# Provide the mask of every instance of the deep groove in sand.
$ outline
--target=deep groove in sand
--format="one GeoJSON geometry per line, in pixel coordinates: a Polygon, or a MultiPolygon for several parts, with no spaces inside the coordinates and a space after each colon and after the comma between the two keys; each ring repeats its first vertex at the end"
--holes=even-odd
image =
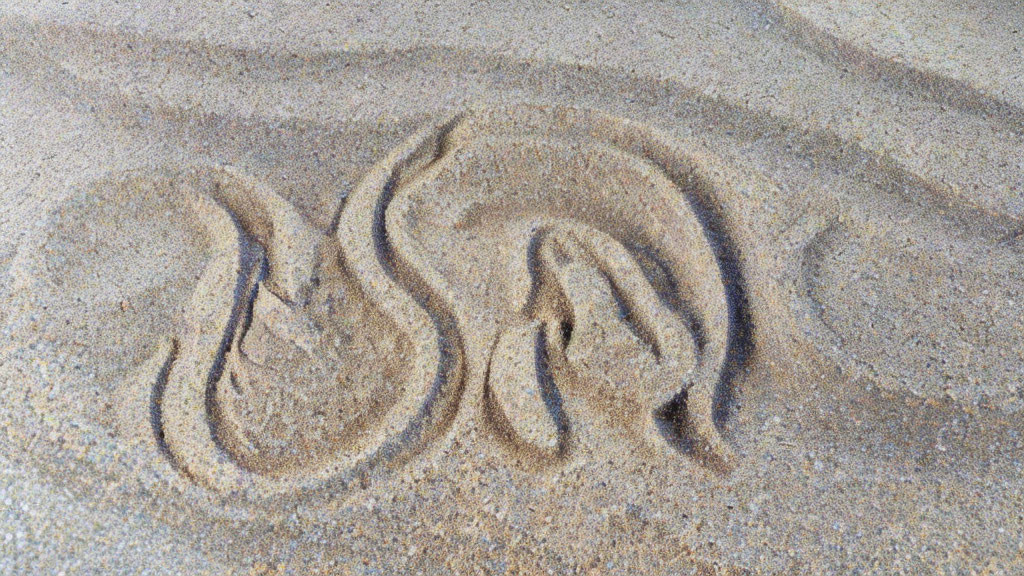
{"type": "MultiPolygon", "coordinates": [[[[726,449],[713,429],[719,427],[726,416],[730,384],[742,364],[751,343],[749,322],[743,285],[735,252],[725,239],[724,232],[719,225],[711,223],[717,216],[705,203],[705,195],[714,196],[714,189],[693,189],[710,186],[683,166],[667,167],[662,162],[690,162],[685,156],[674,157],[677,151],[668,152],[668,158],[659,158],[654,150],[669,150],[643,128],[586,111],[543,111],[527,107],[521,117],[519,112],[499,111],[494,118],[488,118],[487,113],[474,114],[463,120],[451,121],[431,135],[420,137],[436,143],[434,157],[424,162],[422,173],[432,172],[429,178],[418,175],[407,177],[416,184],[410,188],[428,186],[439,177],[434,168],[443,160],[449,164],[456,149],[465,148],[478,139],[485,140],[492,129],[503,136],[493,142],[498,146],[507,138],[509,143],[515,143],[517,136],[505,134],[504,121],[516,125],[511,134],[523,129],[518,124],[539,123],[532,129],[549,135],[554,141],[579,142],[580,150],[586,150],[591,144],[587,141],[603,131],[612,133],[603,141],[619,143],[608,146],[620,146],[630,154],[642,154],[643,160],[629,160],[640,166],[649,161],[657,175],[652,177],[665,179],[676,190],[670,202],[696,216],[694,231],[710,249],[709,270],[697,271],[698,276],[709,275],[722,278],[726,285],[716,282],[723,298],[718,305],[722,307],[727,318],[723,334],[711,336],[703,329],[720,329],[711,325],[714,321],[708,310],[673,310],[670,316],[685,319],[686,340],[692,337],[698,345],[698,368],[695,379],[713,378],[714,382],[693,388],[688,396],[683,396],[679,387],[673,397],[691,400],[686,407],[680,402],[673,403],[674,414],[662,414],[663,410],[657,410],[659,418],[680,424],[685,421],[697,422],[703,417],[707,418],[703,424],[694,424],[679,433],[693,434],[700,438],[688,444],[701,445],[701,451],[721,453],[697,455],[701,459],[706,456],[713,460],[727,460],[726,449]],[[593,126],[586,138],[579,140],[572,122],[593,126]],[[704,321],[694,320],[688,312],[699,311],[694,316],[707,316],[704,321]],[[687,176],[682,177],[672,174],[674,169],[682,169],[687,176]],[[487,121],[498,122],[494,128],[486,128],[487,121]],[[702,404],[711,412],[701,417],[702,404]],[[722,366],[714,367],[721,360],[722,366]],[[689,334],[694,329],[698,334],[689,334]]],[[[552,282],[552,271],[541,265],[537,250],[550,238],[545,228],[533,231],[526,254],[526,264],[534,282],[523,309],[526,314],[542,322],[556,321],[550,314],[564,315],[569,296],[565,287],[555,289],[544,287],[552,282]]],[[[456,221],[453,229],[469,234],[492,234],[501,222],[513,223],[528,216],[506,207],[493,214],[474,210],[456,221]]],[[[632,299],[608,270],[607,264],[597,264],[597,270],[609,285],[613,299],[617,297],[620,303],[627,303],[632,299]]],[[[489,412],[494,412],[495,396],[491,379],[494,372],[494,352],[488,349],[487,376],[485,399],[489,412]]],[[[641,342],[656,342],[647,321],[637,318],[628,323],[641,342]]],[[[426,269],[431,267],[431,257],[424,253],[406,256],[403,260],[426,269]]],[[[651,274],[640,271],[635,256],[623,256],[633,263],[629,278],[643,283],[651,274]]],[[[538,200],[539,205],[546,205],[554,218],[562,209],[562,201],[553,197],[550,201],[538,200]]],[[[397,179],[391,177],[382,191],[389,205],[396,192],[397,179]]],[[[494,426],[502,436],[509,420],[516,415],[503,413],[494,426]]],[[[664,287],[649,286],[651,302],[664,300],[664,287]]],[[[678,268],[665,284],[671,287],[685,274],[678,268]]],[[[598,243],[612,242],[623,248],[630,243],[626,240],[609,238],[598,243]]],[[[591,248],[582,248],[594,262],[602,261],[591,248]]],[[[595,140],[599,156],[605,154],[601,137],[595,140]]],[[[580,228],[581,239],[598,232],[580,228]]],[[[653,348],[656,358],[661,359],[662,351],[657,344],[653,348]]],[[[429,293],[450,292],[439,285],[429,293]]],[[[706,299],[717,298],[713,291],[699,296],[706,299]]],[[[487,337],[474,335],[473,340],[494,341],[487,337]]],[[[580,208],[584,214],[587,199],[581,198],[580,208]]],[[[543,380],[545,372],[538,367],[537,377],[543,380]]],[[[556,428],[563,431],[568,428],[555,421],[556,428]]],[[[705,291],[707,286],[696,288],[697,292],[705,291]]],[[[550,351],[552,342],[546,341],[546,348],[550,351]]],[[[559,323],[569,322],[575,324],[574,320],[564,319],[559,323]]],[[[382,214],[378,213],[378,222],[383,220],[382,214]]],[[[687,386],[679,385],[689,390],[693,385],[687,386]]],[[[440,264],[440,268],[446,269],[447,265],[440,264]]],[[[434,277],[442,285],[446,283],[434,277]]],[[[421,271],[420,278],[426,277],[421,271]]],[[[573,152],[587,154],[592,152],[573,152]]]]}
{"type": "MultiPolygon", "coordinates": [[[[442,300],[441,296],[429,287],[413,268],[396,255],[388,237],[386,226],[386,212],[392,198],[394,181],[389,181],[375,211],[373,238],[379,260],[391,279],[406,290],[430,316],[438,333],[439,350],[441,355],[432,389],[436,390],[444,386],[447,381],[458,379],[456,365],[462,363],[462,343],[453,314],[442,300]]],[[[431,406],[428,399],[420,414],[421,417],[430,417],[431,406]]],[[[414,429],[407,432],[416,436],[426,433],[421,429],[414,429]]],[[[450,420],[454,415],[452,410],[449,414],[441,415],[444,420],[450,420]]],[[[403,438],[404,442],[412,441],[412,438],[403,438]]],[[[454,384],[461,390],[461,382],[454,384]]]]}
{"type": "MultiPolygon", "coordinates": [[[[605,346],[587,315],[603,311],[639,344],[640,361],[652,371],[624,378],[637,387],[629,392],[643,411],[624,424],[645,430],[644,440],[676,449],[717,470],[733,456],[720,431],[727,416],[731,384],[749,349],[751,331],[739,261],[713,204],[719,186],[704,175],[701,160],[645,126],[586,109],[525,107],[471,110],[412,136],[365,177],[330,224],[329,235],[311,228],[290,204],[263,183],[231,167],[192,170],[171,179],[200,222],[205,222],[213,256],[201,275],[169,355],[152,384],[149,419],[159,452],[189,481],[224,495],[241,493],[257,502],[313,492],[341,491],[378,469],[398,465],[426,450],[450,429],[463,403],[484,401],[484,423],[518,453],[552,465],[572,457],[573,447],[589,440],[575,437],[573,420],[592,416],[567,412],[567,397],[587,388],[587,376],[573,363],[592,346],[605,346]],[[249,357],[248,338],[259,355],[261,336],[294,351],[308,350],[306,320],[309,307],[326,273],[349,278],[370,307],[387,319],[413,352],[407,381],[389,383],[397,392],[392,403],[360,420],[352,441],[309,463],[262,455],[245,419],[264,416],[242,410],[237,403],[278,372],[249,357]],[[505,405],[505,383],[491,380],[498,363],[495,334],[470,320],[481,305],[445,276],[453,264],[470,263],[483,245],[473,245],[462,259],[425,250],[425,237],[405,219],[421,188],[435,185],[458,200],[462,192],[442,182],[454,158],[477,144],[496,147],[493,169],[529,184],[539,196],[525,209],[501,203],[517,199],[516,193],[494,195],[495,206],[481,200],[479,215],[453,223],[453,233],[492,235],[503,221],[514,228],[538,220],[522,256],[532,288],[517,312],[537,323],[528,343],[538,395],[555,440],[550,449],[524,444],[515,430],[521,415],[505,405]],[[639,221],[625,221],[616,214],[636,211],[639,221]],[[482,392],[484,397],[464,398],[466,388],[482,392]],[[535,159],[520,165],[517,152],[535,159]]],[[[507,328],[520,320],[495,316],[507,328]]]]}

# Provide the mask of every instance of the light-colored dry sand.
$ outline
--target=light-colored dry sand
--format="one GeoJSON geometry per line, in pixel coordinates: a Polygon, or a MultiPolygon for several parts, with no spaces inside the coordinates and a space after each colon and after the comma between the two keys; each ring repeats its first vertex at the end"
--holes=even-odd
{"type": "Polygon", "coordinates": [[[344,3],[237,2],[199,8],[179,0],[145,6],[51,1],[4,4],[0,16],[0,574],[441,574],[445,573],[730,574],[1024,574],[1024,23],[1020,3],[989,1],[950,9],[930,0],[832,4],[788,0],[697,3],[344,3]]]}

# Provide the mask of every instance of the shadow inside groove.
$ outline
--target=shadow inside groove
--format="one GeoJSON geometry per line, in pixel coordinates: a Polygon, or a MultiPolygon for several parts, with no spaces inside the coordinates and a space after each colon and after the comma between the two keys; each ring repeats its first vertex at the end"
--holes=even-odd
{"type": "MultiPolygon", "coordinates": [[[[435,293],[416,271],[396,254],[388,234],[386,216],[403,171],[410,168],[402,163],[394,169],[383,186],[373,211],[372,238],[376,255],[385,273],[407,292],[428,315],[433,323],[437,334],[440,357],[437,370],[427,398],[416,417],[400,435],[380,448],[380,456],[386,459],[396,458],[405,450],[424,441],[425,437],[452,420],[459,405],[459,396],[463,385],[461,371],[463,345],[454,314],[441,296],[435,293]],[[454,387],[453,405],[444,404],[444,397],[449,387],[454,387]]],[[[436,160],[444,152],[447,135],[460,119],[455,118],[440,130],[430,161],[436,160]]]]}

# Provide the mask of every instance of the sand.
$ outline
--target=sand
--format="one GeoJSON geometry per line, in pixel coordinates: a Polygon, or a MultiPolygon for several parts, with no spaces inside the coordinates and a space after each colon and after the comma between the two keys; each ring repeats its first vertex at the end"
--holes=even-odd
{"type": "Polygon", "coordinates": [[[128,6],[113,2],[12,2],[0,12],[0,574],[1019,574],[1024,570],[1024,12],[1016,3],[988,1],[953,7],[926,0],[880,4],[767,0],[699,3],[332,3],[240,2],[201,7],[178,1],[128,6]]]}

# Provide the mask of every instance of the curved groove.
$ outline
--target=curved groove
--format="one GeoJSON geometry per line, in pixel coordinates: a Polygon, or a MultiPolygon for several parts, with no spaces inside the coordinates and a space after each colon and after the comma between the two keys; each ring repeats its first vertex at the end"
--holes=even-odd
{"type": "Polygon", "coordinates": [[[560,357],[555,359],[559,351],[555,349],[547,330],[539,330],[536,337],[535,350],[535,370],[539,376],[540,388],[546,406],[557,430],[558,440],[555,451],[558,456],[563,458],[567,456],[570,448],[571,436],[571,425],[564,410],[562,395],[554,379],[555,365],[564,360],[560,357]]]}
{"type": "Polygon", "coordinates": [[[635,311],[635,305],[631,304],[628,297],[614,279],[602,270],[602,274],[610,288],[617,307],[618,313],[635,337],[651,349],[655,359],[661,359],[664,353],[661,345],[654,335],[654,331],[646,323],[635,311]]]}
{"type": "Polygon", "coordinates": [[[555,436],[553,446],[546,446],[530,441],[525,441],[517,429],[512,419],[496,395],[494,377],[494,361],[500,338],[496,338],[488,356],[487,366],[484,375],[483,410],[485,418],[490,425],[488,429],[498,436],[504,445],[510,448],[513,453],[529,463],[541,467],[555,464],[569,457],[572,443],[572,427],[564,410],[561,395],[552,375],[549,357],[551,347],[546,331],[543,326],[534,334],[533,353],[533,363],[546,416],[550,418],[550,422],[542,422],[541,426],[552,426],[555,436]]]}
{"type": "Polygon", "coordinates": [[[874,79],[898,88],[908,88],[941,105],[986,118],[991,115],[1003,118],[1015,134],[1024,134],[1024,110],[1018,105],[986,94],[965,81],[885,58],[827,31],[794,9],[772,0],[754,0],[788,33],[787,37],[825,62],[841,69],[851,65],[874,79]]]}
{"type": "MultiPolygon", "coordinates": [[[[301,329],[303,311],[319,284],[318,275],[339,265],[331,241],[306,226],[289,205],[268,188],[229,167],[214,173],[214,186],[208,191],[186,190],[200,218],[207,222],[219,256],[211,261],[193,295],[193,309],[164,378],[157,378],[154,398],[160,436],[174,465],[193,481],[220,492],[243,491],[256,499],[315,488],[333,480],[340,486],[424,445],[452,414],[460,383],[459,336],[438,312],[441,331],[436,343],[438,369],[425,404],[417,387],[403,387],[396,404],[359,435],[359,447],[341,449],[325,463],[304,466],[299,476],[251,464],[251,439],[233,413],[233,394],[242,390],[234,367],[228,372],[230,362],[246,362],[243,344],[255,321],[257,298],[263,298],[260,321],[279,323],[277,330],[301,329]]],[[[373,227],[360,236],[348,235],[365,253],[375,249],[385,256],[377,261],[396,277],[405,274],[392,256],[386,232],[378,227],[382,219],[361,214],[359,222],[373,227]]],[[[374,214],[382,214],[387,205],[387,195],[373,205],[374,214]]],[[[413,279],[405,290],[412,294],[423,295],[413,279]]],[[[436,302],[427,296],[426,306],[436,302]]],[[[429,363],[430,354],[421,357],[429,363]]]]}
{"type": "Polygon", "coordinates": [[[834,237],[840,234],[840,224],[834,219],[816,229],[799,231],[807,237],[800,239],[797,247],[798,259],[797,257],[795,276],[797,289],[796,296],[810,307],[804,318],[817,325],[819,332],[818,337],[825,337],[831,345],[838,348],[841,344],[841,339],[836,331],[824,321],[823,304],[815,297],[811,279],[819,270],[823,246],[831,242],[834,237]]]}
{"type": "MultiPolygon", "coordinates": [[[[725,412],[722,390],[728,388],[749,342],[742,281],[733,251],[720,237],[721,227],[708,224],[716,215],[704,206],[704,196],[715,196],[714,188],[692,170],[693,161],[648,128],[588,110],[560,108],[521,107],[506,109],[475,110],[463,119],[448,122],[434,133],[439,155],[424,161],[421,175],[410,177],[401,208],[388,221],[390,232],[417,236],[407,241],[406,263],[420,267],[419,276],[432,284],[429,294],[456,294],[455,280],[438,273],[458,268],[457,258],[440,256],[441,249],[430,250],[428,232],[491,236],[502,227],[539,218],[552,223],[533,226],[526,248],[526,266],[533,281],[521,312],[527,320],[544,323],[546,357],[554,373],[560,372],[554,364],[563,364],[568,375],[570,361],[555,362],[562,355],[553,344],[572,345],[580,319],[571,301],[584,296],[558,278],[558,244],[585,238],[582,249],[605,282],[614,306],[615,295],[633,311],[641,342],[655,342],[659,365],[678,360],[665,350],[680,350],[679,344],[668,345],[666,338],[685,333],[685,339],[700,344],[696,366],[689,383],[677,373],[672,393],[658,402],[669,402],[686,389],[685,404],[669,415],[655,403],[647,407],[681,434],[693,435],[694,456],[714,467],[726,468],[732,453],[717,432],[725,412]],[[462,193],[445,180],[458,158],[493,158],[498,164],[481,172],[517,174],[514,178],[533,178],[520,171],[518,152],[500,153],[506,142],[545,167],[563,162],[544,160],[544,154],[569,154],[586,163],[611,162],[620,178],[641,178],[633,184],[654,187],[653,191],[605,189],[635,206],[664,206],[647,216],[661,233],[643,227],[610,235],[598,224],[572,221],[589,213],[601,213],[604,195],[581,187],[572,198],[538,190],[539,196],[517,209],[517,194],[496,192],[492,199],[474,201],[466,212],[457,216],[462,193]],[[625,247],[630,236],[645,237],[657,244],[651,247],[671,269],[671,278],[687,281],[685,301],[692,299],[690,310],[700,321],[686,321],[687,312],[662,309],[662,299],[625,247]],[[445,213],[411,214],[427,194],[447,208],[445,213]],[[517,211],[538,209],[534,217],[517,211]],[[445,220],[427,226],[433,217],[445,220]],[[401,227],[415,222],[406,233],[401,227]]],[[[469,340],[493,342],[493,337],[479,327],[465,327],[475,332],[469,340]]],[[[484,401],[493,411],[494,395],[485,382],[484,401]]],[[[456,170],[462,179],[479,169],[462,166],[456,170]]],[[[395,178],[381,194],[394,198],[395,178]]],[[[568,167],[567,178],[591,177],[568,167]]],[[[655,427],[654,416],[645,416],[645,427],[655,427]]],[[[506,437],[502,420],[492,427],[506,437]]],[[[490,364],[484,372],[493,378],[494,366],[490,364]]],[[[538,369],[538,379],[549,372],[538,369]]],[[[618,221],[614,226],[633,226],[618,221]]],[[[554,383],[557,388],[572,384],[554,383]]]]}
{"type": "MultiPolygon", "coordinates": [[[[867,378],[889,390],[905,390],[919,397],[973,399],[986,397],[1012,414],[1022,409],[1017,377],[1004,368],[1007,350],[1018,350],[1024,342],[1018,331],[997,325],[978,329],[996,312],[1013,316],[1024,277],[1021,273],[1024,251],[997,239],[965,239],[947,233],[941,222],[904,218],[897,225],[872,213],[850,213],[828,216],[824,221],[794,232],[798,249],[792,272],[795,293],[792,308],[819,351],[851,376],[867,378]],[[960,264],[971,259],[987,262],[983,273],[960,264]],[[970,349],[969,362],[958,358],[957,345],[970,349]],[[946,297],[962,295],[956,306],[950,306],[946,297]]],[[[899,208],[881,212],[891,218],[899,208]]]]}
{"type": "Polygon", "coordinates": [[[162,424],[163,420],[162,407],[164,393],[172,367],[179,354],[179,345],[177,339],[172,338],[166,352],[166,356],[161,363],[150,394],[150,413],[149,424],[159,452],[171,463],[174,468],[187,475],[187,471],[179,463],[167,444],[162,424]]]}
{"type": "MultiPolygon", "coordinates": [[[[438,358],[436,375],[430,388],[431,393],[417,417],[422,423],[408,429],[403,434],[404,442],[420,442],[427,440],[432,428],[448,423],[454,416],[455,403],[462,388],[463,345],[454,314],[441,293],[432,291],[426,280],[414,267],[397,252],[389,237],[386,221],[387,210],[392,200],[396,183],[401,174],[397,171],[390,176],[374,209],[372,237],[379,264],[389,278],[413,297],[419,306],[428,312],[437,333],[438,358]],[[441,406],[433,406],[440,401],[441,406]]],[[[443,150],[443,144],[447,129],[443,129],[438,138],[437,150],[443,150]]]]}
{"type": "Polygon", "coordinates": [[[393,411],[398,415],[389,426],[400,430],[399,437],[381,446],[382,454],[391,460],[413,454],[439,435],[454,418],[463,386],[464,356],[462,341],[451,306],[443,293],[434,289],[430,282],[430,272],[417,268],[403,252],[403,238],[388,225],[388,211],[398,184],[417,168],[428,164],[433,155],[444,148],[447,129],[443,128],[438,132],[423,131],[394,152],[367,175],[350,197],[346,209],[340,217],[336,237],[354,276],[364,292],[386,313],[392,316],[398,326],[406,326],[419,351],[420,364],[428,363],[436,367],[429,377],[425,371],[426,395],[406,395],[414,400],[393,411]]]}
{"type": "MultiPolygon", "coordinates": [[[[252,321],[252,309],[260,283],[267,267],[265,258],[262,250],[232,214],[232,219],[238,231],[240,259],[233,307],[220,345],[206,381],[205,398],[205,409],[208,416],[208,430],[214,445],[221,451],[226,450],[226,444],[222,434],[224,417],[217,400],[217,386],[222,380],[229,353],[237,347],[252,321]]],[[[190,477],[197,478],[202,473],[190,472],[190,477]]]]}

